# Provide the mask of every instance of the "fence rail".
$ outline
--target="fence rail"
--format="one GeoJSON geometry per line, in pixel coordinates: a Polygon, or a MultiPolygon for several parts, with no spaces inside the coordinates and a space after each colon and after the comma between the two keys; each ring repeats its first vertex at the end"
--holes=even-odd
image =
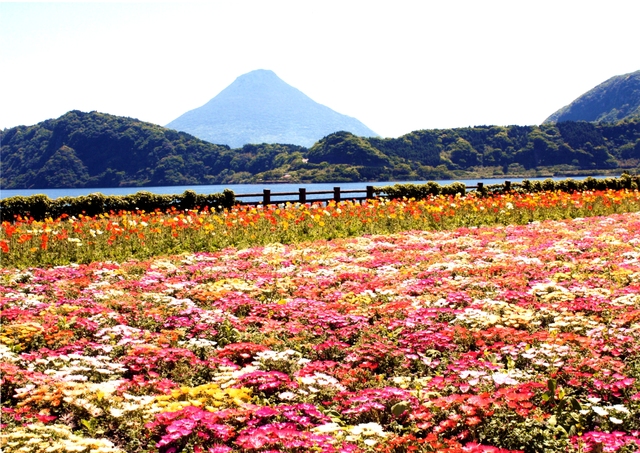
{"type": "MultiPolygon", "coordinates": [[[[240,201],[240,204],[247,205],[260,205],[294,203],[300,203],[323,202],[349,200],[361,201],[376,198],[384,198],[386,195],[377,195],[374,186],[366,186],[366,189],[343,189],[334,186],[333,190],[315,191],[307,191],[306,188],[301,188],[296,192],[277,192],[273,193],[270,189],[264,189],[262,193],[235,194],[235,199],[250,198],[261,198],[261,201],[248,201],[244,202],[240,201]],[[279,199],[275,200],[271,197],[282,197],[285,196],[298,196],[294,199],[279,199]],[[331,195],[331,197],[317,198],[307,198],[314,195],[331,195]],[[356,197],[349,196],[353,194],[364,194],[364,196],[356,197]]],[[[484,185],[480,182],[475,186],[466,186],[466,190],[481,190],[484,185]]],[[[505,190],[509,190],[511,184],[510,181],[504,181],[505,190]]]]}

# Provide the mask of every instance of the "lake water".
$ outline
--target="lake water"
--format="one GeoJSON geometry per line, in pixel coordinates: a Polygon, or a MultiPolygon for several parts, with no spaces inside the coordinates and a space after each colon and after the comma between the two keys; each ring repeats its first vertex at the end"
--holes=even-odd
{"type": "MultiPolygon", "coordinates": [[[[423,184],[430,181],[396,181],[394,182],[355,182],[347,183],[343,182],[331,183],[296,183],[290,184],[284,183],[264,184],[195,185],[146,187],[85,188],[37,189],[14,189],[8,190],[0,189],[0,199],[16,196],[28,196],[36,194],[44,194],[53,199],[67,196],[74,197],[98,192],[107,195],[124,195],[133,194],[141,191],[145,191],[157,194],[181,194],[188,189],[200,194],[220,193],[225,189],[230,189],[236,194],[262,193],[263,189],[269,189],[272,193],[283,192],[296,192],[301,188],[306,188],[307,192],[316,191],[332,191],[334,187],[339,187],[343,190],[365,189],[367,185],[382,186],[397,184],[423,184]]],[[[480,182],[486,185],[503,183],[506,179],[512,182],[520,182],[524,180],[539,180],[550,179],[547,177],[532,177],[526,178],[477,179],[441,180],[434,181],[441,185],[446,185],[456,182],[461,182],[468,186],[475,186],[480,182]]],[[[306,199],[311,200],[315,198],[326,198],[328,195],[309,195],[306,199]]],[[[262,198],[243,198],[242,201],[257,201],[262,198]]],[[[566,177],[550,178],[558,181],[566,179],[566,177]]],[[[288,197],[271,197],[275,202],[279,198],[292,198],[288,197]]],[[[572,177],[572,179],[580,180],[587,177],[572,177]]],[[[592,176],[596,178],[612,177],[610,176],[592,176]]]]}

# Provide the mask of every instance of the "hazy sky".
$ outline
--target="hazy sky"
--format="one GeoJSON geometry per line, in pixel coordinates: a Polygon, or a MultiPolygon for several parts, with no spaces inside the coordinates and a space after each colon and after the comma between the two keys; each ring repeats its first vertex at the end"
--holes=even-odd
{"type": "Polygon", "coordinates": [[[354,116],[383,137],[395,137],[415,130],[483,125],[540,124],[547,116],[610,77],[640,70],[639,1],[615,1],[475,1],[360,1],[348,0],[246,1],[236,0],[192,3],[0,3],[0,129],[55,118],[71,110],[96,111],[125,116],[164,125],[189,110],[205,104],[239,76],[255,69],[269,69],[316,101],[344,114],[354,116]]]}

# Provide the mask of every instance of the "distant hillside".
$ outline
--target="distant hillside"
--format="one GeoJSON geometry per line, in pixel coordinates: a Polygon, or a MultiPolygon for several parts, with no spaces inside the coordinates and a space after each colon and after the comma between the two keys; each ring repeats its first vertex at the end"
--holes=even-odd
{"type": "Polygon", "coordinates": [[[22,126],[0,131],[0,188],[5,189],[78,187],[98,187],[220,184],[287,181],[292,182],[393,181],[482,178],[505,176],[587,175],[596,173],[617,172],[627,169],[637,172],[640,162],[640,119],[611,123],[566,122],[536,126],[482,126],[452,129],[415,131],[398,138],[368,138],[341,131],[327,135],[309,148],[294,145],[272,144],[251,144],[235,149],[206,142],[191,135],[134,119],[93,112],[72,111],[60,117],[31,126],[22,126]]]}
{"type": "Polygon", "coordinates": [[[579,97],[570,104],[562,108],[546,119],[544,123],[553,123],[565,121],[615,122],[629,118],[640,118],[640,71],[613,77],[579,97]]]}
{"type": "Polygon", "coordinates": [[[165,127],[187,132],[204,140],[237,148],[247,144],[274,143],[285,143],[309,147],[324,136],[337,131],[348,131],[354,134],[367,137],[378,135],[356,119],[336,112],[325,106],[317,103],[300,91],[281,80],[274,72],[267,70],[256,70],[238,77],[234,82],[203,106],[187,112],[165,126],[165,127]]]}
{"type": "Polygon", "coordinates": [[[71,111],[59,118],[45,121],[33,126],[21,126],[2,131],[1,187],[6,188],[104,187],[150,185],[197,184],[206,181],[207,174],[220,172],[227,164],[217,162],[227,147],[210,144],[187,134],[135,119],[94,112],[71,111]]]}

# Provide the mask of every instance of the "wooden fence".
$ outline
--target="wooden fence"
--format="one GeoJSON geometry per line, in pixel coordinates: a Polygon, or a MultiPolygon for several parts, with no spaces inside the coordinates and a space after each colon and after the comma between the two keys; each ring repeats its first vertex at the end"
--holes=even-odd
{"type": "MultiPolygon", "coordinates": [[[[262,193],[239,194],[235,194],[236,200],[240,199],[240,203],[245,205],[299,203],[313,203],[317,202],[324,203],[331,201],[338,202],[344,200],[348,200],[361,201],[378,197],[384,198],[386,195],[376,195],[374,186],[366,186],[366,189],[348,189],[344,190],[339,187],[334,187],[333,190],[317,191],[307,191],[306,188],[299,188],[297,192],[278,192],[272,193],[270,189],[264,189],[262,193]],[[261,198],[261,201],[241,201],[244,198],[261,198]],[[307,197],[317,195],[332,195],[328,197],[312,198],[307,197]],[[274,197],[291,197],[296,196],[298,198],[284,199],[274,199],[274,197]]],[[[466,190],[481,190],[484,185],[480,182],[475,186],[467,186],[466,190]]],[[[511,184],[510,181],[504,181],[505,190],[509,190],[511,184]]]]}

